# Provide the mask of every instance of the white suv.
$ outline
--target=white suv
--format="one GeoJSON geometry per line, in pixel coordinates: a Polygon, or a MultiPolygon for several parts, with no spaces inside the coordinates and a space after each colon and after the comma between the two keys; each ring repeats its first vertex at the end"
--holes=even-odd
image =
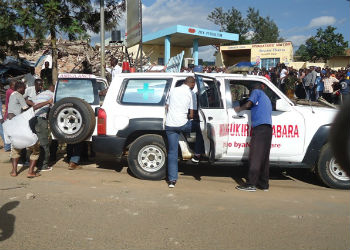
{"type": "MultiPolygon", "coordinates": [[[[265,78],[260,76],[236,74],[148,73],[130,73],[121,75],[114,79],[109,88],[102,107],[98,109],[97,135],[92,135],[92,143],[93,149],[98,155],[111,156],[115,158],[126,156],[130,170],[137,178],[156,180],[165,178],[166,174],[167,152],[166,148],[167,140],[164,129],[165,102],[170,89],[182,84],[185,78],[190,75],[195,76],[198,90],[198,100],[200,123],[205,145],[205,156],[210,163],[230,162],[233,166],[245,164],[248,158],[251,130],[250,110],[243,111],[237,114],[233,108],[233,103],[246,101],[252,86],[257,82],[266,84],[265,90],[273,105],[272,119],[273,129],[273,137],[271,147],[270,160],[271,166],[301,168],[311,168],[318,175],[325,185],[335,188],[350,188],[350,179],[338,165],[331,151],[328,140],[330,126],[337,112],[337,109],[296,105],[283,94],[278,88],[265,78]]],[[[192,155],[193,135],[189,136],[182,135],[179,143],[181,160],[190,159],[192,155]]],[[[82,112],[81,116],[86,117],[82,112]]]]}

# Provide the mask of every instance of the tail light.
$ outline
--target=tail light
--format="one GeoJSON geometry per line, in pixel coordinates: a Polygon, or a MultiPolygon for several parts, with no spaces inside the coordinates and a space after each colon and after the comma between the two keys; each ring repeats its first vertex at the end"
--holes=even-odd
{"type": "Polygon", "coordinates": [[[97,130],[97,134],[100,135],[106,135],[106,121],[107,117],[106,113],[104,109],[100,108],[98,111],[98,115],[97,130]]]}

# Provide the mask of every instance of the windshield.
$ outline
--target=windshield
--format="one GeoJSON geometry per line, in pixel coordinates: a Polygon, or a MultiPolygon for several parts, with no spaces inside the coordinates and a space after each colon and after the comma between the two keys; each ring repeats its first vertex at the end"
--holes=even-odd
{"type": "Polygon", "coordinates": [[[96,84],[96,80],[94,79],[59,79],[56,87],[56,91],[55,102],[56,102],[63,98],[68,97],[75,97],[83,99],[90,104],[97,104],[99,103],[96,84]]]}

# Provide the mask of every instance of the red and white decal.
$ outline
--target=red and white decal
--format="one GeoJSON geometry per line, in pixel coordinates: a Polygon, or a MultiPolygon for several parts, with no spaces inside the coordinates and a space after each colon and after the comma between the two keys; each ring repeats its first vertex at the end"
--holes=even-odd
{"type": "MultiPolygon", "coordinates": [[[[227,135],[231,136],[242,137],[251,137],[253,128],[248,124],[236,124],[230,123],[232,124],[220,124],[219,131],[219,133],[220,137],[227,136],[227,135]]],[[[275,138],[300,138],[298,125],[294,124],[289,124],[291,125],[273,125],[272,128],[273,132],[272,136],[275,138]]]]}

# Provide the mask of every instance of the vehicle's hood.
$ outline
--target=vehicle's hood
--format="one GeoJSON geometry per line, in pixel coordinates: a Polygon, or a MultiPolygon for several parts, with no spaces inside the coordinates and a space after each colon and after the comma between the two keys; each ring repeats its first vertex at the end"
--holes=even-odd
{"type": "Polygon", "coordinates": [[[310,120],[316,124],[324,125],[332,123],[336,115],[339,111],[338,109],[321,107],[315,107],[298,105],[294,108],[304,115],[305,119],[310,120]]]}

